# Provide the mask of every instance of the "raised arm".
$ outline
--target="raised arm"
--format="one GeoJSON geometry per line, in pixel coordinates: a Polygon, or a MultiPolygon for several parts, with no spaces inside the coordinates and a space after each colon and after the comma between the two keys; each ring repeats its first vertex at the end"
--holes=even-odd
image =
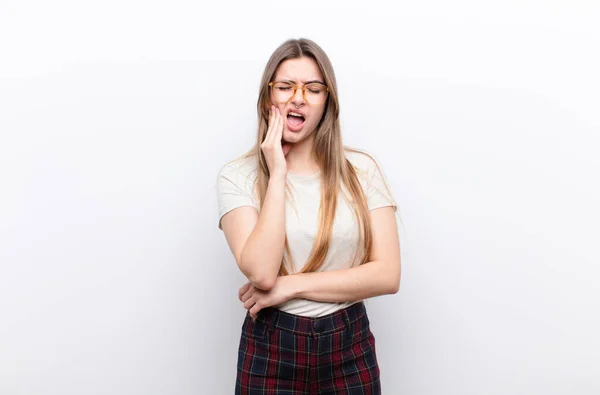
{"type": "Polygon", "coordinates": [[[270,178],[264,203],[260,215],[255,208],[246,206],[237,208],[224,215],[221,221],[222,227],[231,250],[240,269],[252,284],[261,289],[268,290],[273,287],[279,271],[282,260],[285,240],[285,179],[270,178]]]}
{"type": "Polygon", "coordinates": [[[261,147],[266,160],[270,175],[265,198],[259,215],[254,207],[239,207],[225,214],[221,220],[222,227],[231,250],[242,273],[258,288],[268,290],[272,288],[278,275],[282,261],[285,242],[285,190],[287,170],[287,165],[285,157],[291,148],[289,144],[282,144],[283,118],[278,111],[272,106],[270,114],[267,133],[261,147]]]}

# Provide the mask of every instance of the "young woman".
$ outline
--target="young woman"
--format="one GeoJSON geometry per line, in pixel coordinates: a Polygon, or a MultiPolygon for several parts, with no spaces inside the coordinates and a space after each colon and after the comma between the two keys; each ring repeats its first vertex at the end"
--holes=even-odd
{"type": "Polygon", "coordinates": [[[249,281],[239,291],[239,298],[248,311],[242,327],[237,366],[236,394],[381,394],[380,372],[376,356],[375,344],[363,300],[374,296],[397,293],[400,281],[400,247],[395,215],[396,205],[380,167],[369,154],[343,146],[340,130],[338,94],[333,68],[325,52],[310,39],[287,40],[274,51],[265,68],[258,98],[258,133],[255,147],[242,157],[223,166],[218,176],[219,225],[240,269],[249,281]]]}

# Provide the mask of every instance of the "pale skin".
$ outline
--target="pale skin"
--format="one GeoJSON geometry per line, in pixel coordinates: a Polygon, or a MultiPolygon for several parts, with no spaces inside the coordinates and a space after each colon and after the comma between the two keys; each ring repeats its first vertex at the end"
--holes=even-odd
{"type": "MultiPolygon", "coordinates": [[[[357,267],[342,270],[277,276],[283,254],[285,235],[285,182],[288,172],[301,175],[314,174],[319,168],[311,157],[315,129],[324,112],[325,103],[315,107],[305,102],[300,88],[295,95],[288,103],[276,103],[272,96],[271,101],[276,105],[271,107],[266,138],[261,146],[271,175],[260,216],[254,207],[239,207],[224,215],[221,222],[227,241],[240,269],[250,281],[239,289],[238,297],[254,319],[261,309],[280,304],[294,298],[300,298],[324,302],[349,302],[398,292],[401,271],[399,238],[394,210],[391,206],[370,210],[373,244],[370,261],[357,267]],[[300,131],[291,131],[285,118],[289,111],[298,111],[304,115],[305,121],[300,131]]],[[[322,75],[315,61],[306,57],[284,61],[277,70],[275,80],[289,80],[299,84],[309,81],[323,81],[322,75]]]]}

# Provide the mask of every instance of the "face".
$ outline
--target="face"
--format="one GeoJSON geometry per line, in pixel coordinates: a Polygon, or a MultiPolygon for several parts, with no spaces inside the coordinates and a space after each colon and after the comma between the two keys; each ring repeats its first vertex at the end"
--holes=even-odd
{"type": "MultiPolygon", "coordinates": [[[[271,101],[279,110],[284,119],[283,140],[292,143],[297,143],[308,139],[312,137],[315,130],[323,115],[327,100],[320,104],[314,105],[306,101],[303,96],[301,87],[299,87],[294,95],[287,103],[283,102],[277,102],[272,88],[271,91],[271,101]],[[291,112],[301,115],[301,117],[290,115],[291,112]]],[[[325,85],[324,79],[316,62],[312,58],[304,57],[300,58],[287,60],[281,63],[278,68],[273,79],[275,81],[287,81],[299,85],[317,81],[325,85]]],[[[307,90],[307,98],[310,94],[307,90]]]]}

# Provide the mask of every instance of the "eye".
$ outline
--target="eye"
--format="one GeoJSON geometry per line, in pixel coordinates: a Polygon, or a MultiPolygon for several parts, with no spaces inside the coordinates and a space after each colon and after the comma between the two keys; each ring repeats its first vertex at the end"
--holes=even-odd
{"type": "Polygon", "coordinates": [[[323,92],[324,90],[324,89],[321,85],[317,84],[309,84],[311,85],[307,85],[307,89],[312,93],[315,94],[319,94],[323,92]]]}
{"type": "Polygon", "coordinates": [[[273,89],[277,91],[288,91],[293,88],[293,85],[286,83],[278,82],[273,85],[273,89]]]}

